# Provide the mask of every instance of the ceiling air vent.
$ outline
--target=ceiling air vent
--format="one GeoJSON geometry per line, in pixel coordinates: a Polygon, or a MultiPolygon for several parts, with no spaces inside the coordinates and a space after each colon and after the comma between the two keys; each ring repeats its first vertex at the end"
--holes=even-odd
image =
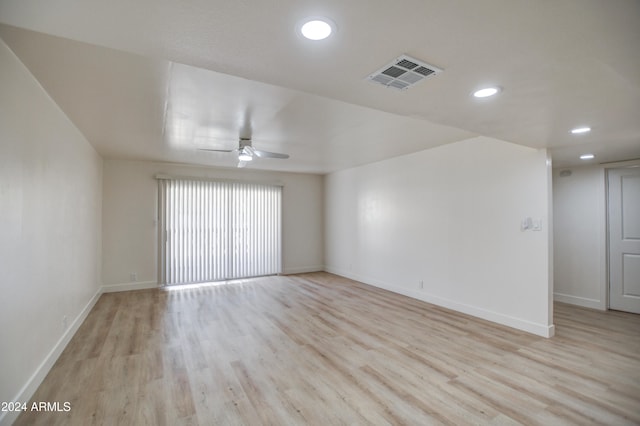
{"type": "Polygon", "coordinates": [[[376,83],[399,90],[405,90],[410,87],[429,77],[437,74],[443,71],[443,70],[406,55],[402,55],[366,78],[371,82],[376,83]]]}

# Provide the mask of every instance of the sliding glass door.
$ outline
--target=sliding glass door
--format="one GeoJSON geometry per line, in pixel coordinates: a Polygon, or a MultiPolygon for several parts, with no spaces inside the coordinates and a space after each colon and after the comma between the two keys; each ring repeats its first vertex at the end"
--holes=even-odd
{"type": "Polygon", "coordinates": [[[206,282],[246,277],[276,274],[281,272],[281,187],[260,184],[220,181],[191,180],[159,178],[159,279],[162,284],[180,284],[206,282]]]}

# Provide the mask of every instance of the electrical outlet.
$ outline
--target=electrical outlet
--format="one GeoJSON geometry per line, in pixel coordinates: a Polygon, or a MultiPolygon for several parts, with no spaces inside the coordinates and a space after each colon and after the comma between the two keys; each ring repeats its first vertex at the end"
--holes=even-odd
{"type": "Polygon", "coordinates": [[[137,273],[133,272],[130,275],[130,281],[132,282],[136,282],[138,280],[137,273]]]}
{"type": "Polygon", "coordinates": [[[66,315],[64,315],[62,320],[63,330],[64,331],[66,331],[68,327],[68,319],[66,315]]]}
{"type": "Polygon", "coordinates": [[[420,280],[419,283],[419,288],[422,289],[424,288],[424,284],[423,280],[420,280]]]}

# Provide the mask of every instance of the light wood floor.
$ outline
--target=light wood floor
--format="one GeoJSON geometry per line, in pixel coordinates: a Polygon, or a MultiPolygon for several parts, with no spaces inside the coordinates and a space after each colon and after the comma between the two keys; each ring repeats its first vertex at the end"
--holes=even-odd
{"type": "Polygon", "coordinates": [[[604,424],[609,425],[640,424],[640,316],[615,312],[599,312],[558,304],[555,311],[556,337],[547,340],[325,273],[253,279],[238,284],[166,291],[157,290],[104,294],[34,396],[33,401],[71,402],[70,413],[23,413],[16,424],[209,425],[457,424],[604,424]]]}

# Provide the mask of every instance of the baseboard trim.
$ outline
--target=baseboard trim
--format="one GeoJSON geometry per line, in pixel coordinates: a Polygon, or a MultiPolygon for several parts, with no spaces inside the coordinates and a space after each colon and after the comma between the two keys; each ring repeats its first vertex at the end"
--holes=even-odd
{"type": "Polygon", "coordinates": [[[154,281],[146,281],[144,282],[135,282],[115,284],[105,285],[102,286],[102,292],[107,293],[127,291],[149,289],[156,288],[158,287],[158,283],[154,281]]]}
{"type": "MultiPolygon", "coordinates": [[[[96,304],[102,293],[102,286],[96,292],[85,306],[78,316],[74,319],[65,333],[64,333],[16,396],[12,401],[28,402],[32,397],[70,341],[96,304]]],[[[9,426],[16,420],[21,412],[5,412],[0,414],[0,426],[9,426]]]]}
{"type": "Polygon", "coordinates": [[[307,273],[318,272],[322,272],[325,270],[324,266],[304,266],[306,267],[301,267],[287,268],[283,269],[282,275],[300,274],[307,273]]]}
{"type": "Polygon", "coordinates": [[[603,304],[600,300],[587,298],[559,293],[554,293],[554,301],[570,304],[593,309],[605,311],[606,309],[603,304]]]}
{"type": "MultiPolygon", "coordinates": [[[[32,397],[57,360],[95,305],[102,294],[106,293],[156,288],[159,286],[156,282],[149,281],[147,282],[136,282],[108,285],[104,285],[100,287],[85,306],[78,316],[72,322],[67,330],[54,346],[26,383],[13,400],[18,401],[28,402],[32,397]]],[[[21,412],[2,412],[0,415],[0,426],[9,426],[16,420],[21,412]]]]}
{"type": "Polygon", "coordinates": [[[555,329],[554,325],[548,325],[540,324],[492,311],[444,298],[422,291],[408,289],[396,286],[377,280],[351,273],[346,272],[335,268],[327,267],[325,271],[338,275],[409,297],[476,317],[546,338],[552,337],[555,333],[555,329]]]}

